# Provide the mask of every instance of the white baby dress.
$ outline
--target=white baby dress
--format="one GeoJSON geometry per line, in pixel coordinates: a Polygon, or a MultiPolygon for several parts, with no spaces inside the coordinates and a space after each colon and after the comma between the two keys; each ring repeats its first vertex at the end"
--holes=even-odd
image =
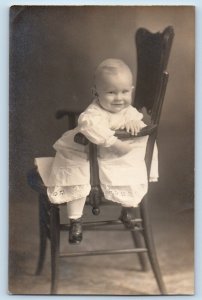
{"type": "MultiPolygon", "coordinates": [[[[94,100],[80,116],[78,120],[78,125],[75,129],[65,132],[62,136],[53,146],[56,151],[55,158],[50,158],[44,157],[35,159],[38,171],[47,189],[48,196],[51,202],[59,204],[71,201],[88,196],[91,188],[90,183],[90,169],[88,155],[88,146],[81,145],[74,142],[74,137],[76,133],[81,132],[92,142],[98,145],[98,153],[99,175],[102,189],[106,199],[119,203],[123,206],[136,207],[147,192],[148,186],[147,172],[144,158],[148,136],[125,140],[125,143],[129,143],[133,146],[133,150],[121,157],[110,151],[110,146],[118,139],[114,135],[116,130],[122,128],[129,120],[139,120],[143,128],[146,125],[141,121],[143,116],[134,107],[129,106],[117,113],[112,113],[105,110],[100,106],[97,100],[94,100]]],[[[150,181],[158,181],[158,167],[157,148],[155,145],[150,176],[150,181]]]]}

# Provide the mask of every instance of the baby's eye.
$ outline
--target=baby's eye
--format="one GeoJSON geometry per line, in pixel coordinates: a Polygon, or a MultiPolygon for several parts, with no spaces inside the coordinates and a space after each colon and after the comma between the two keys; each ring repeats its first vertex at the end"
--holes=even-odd
{"type": "Polygon", "coordinates": [[[109,91],[108,94],[115,94],[115,92],[113,91],[109,91]]]}
{"type": "Polygon", "coordinates": [[[129,92],[129,90],[123,90],[122,93],[125,94],[129,92]]]}

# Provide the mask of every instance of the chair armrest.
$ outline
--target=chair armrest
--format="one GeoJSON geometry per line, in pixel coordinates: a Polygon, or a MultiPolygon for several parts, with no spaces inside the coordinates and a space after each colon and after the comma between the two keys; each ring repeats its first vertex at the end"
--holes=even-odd
{"type": "Polygon", "coordinates": [[[149,135],[150,135],[154,132],[157,127],[157,125],[155,124],[151,125],[148,125],[140,130],[137,134],[138,135],[132,135],[124,130],[116,130],[115,132],[115,136],[121,139],[131,139],[144,136],[149,135]]]}
{"type": "MultiPolygon", "coordinates": [[[[157,127],[157,125],[155,124],[153,125],[149,125],[141,129],[136,136],[134,135],[132,135],[124,130],[119,130],[115,131],[115,136],[121,139],[133,139],[138,137],[147,136],[145,135],[150,135],[154,132],[157,127]]],[[[83,145],[87,145],[89,142],[89,140],[81,133],[77,133],[74,138],[74,140],[75,142],[83,145]]]]}
{"type": "Polygon", "coordinates": [[[83,135],[83,134],[79,132],[80,133],[77,133],[74,137],[74,142],[80,144],[84,145],[88,145],[90,141],[84,136],[86,135],[83,135]]]}

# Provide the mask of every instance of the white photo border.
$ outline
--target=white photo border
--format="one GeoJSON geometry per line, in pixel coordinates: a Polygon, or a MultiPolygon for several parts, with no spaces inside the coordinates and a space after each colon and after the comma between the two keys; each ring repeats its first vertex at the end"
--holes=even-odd
{"type": "MultiPolygon", "coordinates": [[[[195,199],[195,296],[166,296],[166,299],[178,299],[183,300],[189,298],[202,299],[202,240],[201,236],[202,228],[201,220],[202,214],[202,186],[201,182],[202,174],[202,136],[200,129],[202,126],[202,119],[200,114],[202,113],[202,86],[200,83],[202,78],[202,3],[200,0],[190,1],[159,1],[144,1],[126,0],[122,1],[114,0],[103,1],[95,0],[78,0],[70,1],[52,0],[12,1],[0,0],[0,35],[1,39],[0,56],[0,97],[1,101],[0,118],[0,143],[1,147],[0,164],[0,190],[2,191],[0,205],[0,243],[1,247],[0,264],[0,299],[8,299],[8,297],[13,297],[17,299],[25,298],[27,300],[35,298],[40,299],[48,296],[16,295],[10,296],[7,291],[8,283],[8,210],[8,155],[9,151],[8,132],[9,123],[8,118],[9,88],[9,77],[8,73],[9,67],[9,7],[13,5],[134,5],[142,6],[147,5],[166,5],[170,6],[177,5],[187,5],[195,6],[196,34],[196,61],[195,110],[195,199]]],[[[118,299],[125,299],[138,298],[143,299],[144,297],[148,300],[158,297],[159,300],[163,299],[164,296],[122,296],[118,299]]],[[[91,299],[116,299],[118,296],[91,296],[91,299]]],[[[74,300],[87,300],[90,296],[74,296],[74,300]]],[[[58,299],[62,296],[50,296],[54,299],[58,299]]]]}

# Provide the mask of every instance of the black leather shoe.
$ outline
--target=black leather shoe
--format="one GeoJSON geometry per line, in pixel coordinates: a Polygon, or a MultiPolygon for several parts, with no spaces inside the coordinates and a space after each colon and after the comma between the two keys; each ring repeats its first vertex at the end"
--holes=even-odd
{"type": "Polygon", "coordinates": [[[81,218],[77,218],[79,219],[70,219],[70,223],[69,236],[69,243],[73,244],[77,244],[81,242],[82,238],[82,225],[81,218]]]}
{"type": "Polygon", "coordinates": [[[121,213],[120,217],[119,218],[124,225],[128,228],[130,229],[134,228],[135,223],[134,222],[134,218],[132,212],[133,208],[127,207],[123,207],[121,213]]]}

